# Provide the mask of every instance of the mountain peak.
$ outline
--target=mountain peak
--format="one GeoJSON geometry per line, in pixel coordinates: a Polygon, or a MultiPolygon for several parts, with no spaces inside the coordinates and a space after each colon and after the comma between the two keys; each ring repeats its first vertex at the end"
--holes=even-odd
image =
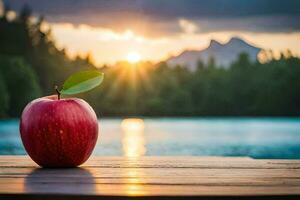
{"type": "Polygon", "coordinates": [[[213,48],[222,46],[222,44],[217,41],[213,39],[210,41],[209,47],[207,48],[213,48]]]}
{"type": "Polygon", "coordinates": [[[239,54],[244,52],[248,54],[251,61],[255,61],[257,58],[257,56],[261,49],[246,42],[242,39],[238,37],[232,37],[226,44],[222,44],[215,40],[211,40],[209,46],[205,49],[198,51],[199,50],[187,51],[182,52],[179,56],[172,57],[166,61],[171,65],[182,65],[187,67],[192,70],[196,69],[198,61],[201,60],[205,63],[207,63],[211,57],[214,57],[217,65],[223,67],[227,67],[238,58],[239,54]]]}
{"type": "Polygon", "coordinates": [[[230,42],[236,41],[243,42],[245,41],[241,38],[236,36],[232,37],[229,41],[230,42]]]}
{"type": "Polygon", "coordinates": [[[232,44],[243,44],[250,45],[241,38],[239,37],[233,37],[228,41],[229,42],[225,44],[227,45],[232,44]]]}

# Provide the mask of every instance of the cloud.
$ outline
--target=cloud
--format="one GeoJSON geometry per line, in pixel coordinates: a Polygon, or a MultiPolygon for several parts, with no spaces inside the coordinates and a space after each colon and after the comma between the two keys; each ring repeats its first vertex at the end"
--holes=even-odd
{"type": "Polygon", "coordinates": [[[194,23],[191,21],[184,19],[179,19],[179,24],[183,31],[188,34],[192,34],[196,33],[197,29],[198,31],[198,26],[194,23]]]}
{"type": "Polygon", "coordinates": [[[129,28],[141,34],[155,36],[163,34],[182,33],[183,26],[187,27],[187,21],[193,23],[189,31],[193,30],[196,26],[201,27],[201,31],[205,32],[214,31],[229,31],[244,30],[256,32],[287,32],[300,30],[300,1],[296,0],[253,0],[249,1],[233,0],[215,0],[211,1],[203,0],[174,0],[170,1],[152,0],[85,0],[53,0],[49,1],[43,0],[6,0],[12,8],[19,10],[25,2],[29,4],[36,13],[45,15],[47,20],[54,22],[66,22],[74,24],[87,24],[93,26],[99,26],[109,28],[121,32],[129,28]],[[180,19],[188,20],[186,21],[181,21],[181,25],[177,26],[180,19]]]}
{"type": "Polygon", "coordinates": [[[210,38],[225,42],[233,36],[238,36],[260,47],[273,50],[277,52],[290,48],[295,53],[300,54],[300,5],[300,1],[296,0],[216,0],[209,1],[205,0],[89,0],[5,0],[13,9],[20,10],[23,4],[27,2],[36,15],[44,15],[51,26],[54,37],[59,47],[66,47],[70,55],[91,53],[98,64],[115,62],[126,58],[128,52],[138,52],[143,59],[157,61],[180,53],[186,49],[203,49],[209,44],[210,38]]]}
{"type": "Polygon", "coordinates": [[[45,0],[5,0],[5,2],[9,2],[12,7],[19,9],[25,3],[29,4],[32,8],[38,12],[42,12],[45,14],[67,14],[95,12],[107,13],[118,12],[142,12],[150,16],[157,16],[158,18],[191,17],[222,17],[243,16],[288,14],[290,15],[299,14],[300,1],[296,0],[253,0],[249,1],[243,0],[215,0],[211,1],[203,0],[174,0],[170,1],[152,0],[106,0],[53,0],[49,1],[45,0]]]}
{"type": "Polygon", "coordinates": [[[291,32],[300,30],[300,14],[298,17],[283,15],[275,15],[273,16],[251,16],[236,18],[211,18],[195,20],[193,21],[195,25],[200,26],[202,32],[221,31],[227,30],[234,31],[238,31],[261,32],[291,32]]]}

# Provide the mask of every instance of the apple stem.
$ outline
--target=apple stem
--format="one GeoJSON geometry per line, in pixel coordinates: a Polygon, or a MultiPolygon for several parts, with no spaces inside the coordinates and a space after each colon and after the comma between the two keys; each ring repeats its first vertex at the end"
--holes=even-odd
{"type": "Polygon", "coordinates": [[[60,100],[61,93],[59,92],[58,87],[56,84],[55,89],[58,96],[58,100],[60,100]]]}

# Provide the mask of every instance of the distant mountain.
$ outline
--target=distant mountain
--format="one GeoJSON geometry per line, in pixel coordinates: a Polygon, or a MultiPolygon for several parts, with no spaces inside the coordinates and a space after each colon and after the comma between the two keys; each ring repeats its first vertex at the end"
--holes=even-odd
{"type": "Polygon", "coordinates": [[[227,43],[223,44],[211,39],[210,45],[206,48],[202,50],[196,51],[198,50],[186,51],[182,52],[180,55],[173,57],[169,58],[166,62],[172,66],[179,65],[184,65],[192,70],[196,69],[197,63],[200,60],[206,64],[210,58],[214,57],[215,61],[218,66],[228,67],[232,62],[236,60],[238,56],[242,53],[247,53],[251,61],[256,61],[258,53],[263,49],[251,45],[239,38],[233,36],[227,43]]]}

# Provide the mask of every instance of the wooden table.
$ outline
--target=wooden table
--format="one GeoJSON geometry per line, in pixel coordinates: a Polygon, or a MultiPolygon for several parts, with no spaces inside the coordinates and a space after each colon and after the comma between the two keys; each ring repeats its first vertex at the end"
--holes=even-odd
{"type": "Polygon", "coordinates": [[[107,198],[108,199],[132,198],[152,199],[150,198],[167,199],[174,198],[185,199],[190,198],[201,199],[230,199],[273,198],[277,199],[290,198],[300,198],[300,160],[256,160],[249,158],[217,157],[145,157],[137,158],[115,157],[92,157],[83,165],[79,168],[59,169],[41,169],[26,156],[0,156],[0,199],[13,199],[17,198],[28,199],[99,199],[107,198]]]}

